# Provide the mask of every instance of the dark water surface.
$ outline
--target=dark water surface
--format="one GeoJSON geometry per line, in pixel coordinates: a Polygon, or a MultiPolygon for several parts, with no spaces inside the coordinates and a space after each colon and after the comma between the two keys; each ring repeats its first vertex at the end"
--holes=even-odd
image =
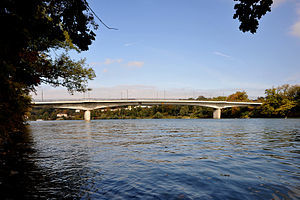
{"type": "Polygon", "coordinates": [[[12,169],[7,177],[0,179],[1,187],[7,189],[1,196],[7,198],[17,196],[11,193],[16,183],[15,192],[27,199],[122,199],[300,199],[300,119],[223,119],[219,120],[207,119],[168,120],[160,119],[158,120],[101,120],[88,122],[82,121],[53,121],[31,122],[29,144],[31,150],[18,155],[17,162],[21,162],[20,166],[12,169]]]}

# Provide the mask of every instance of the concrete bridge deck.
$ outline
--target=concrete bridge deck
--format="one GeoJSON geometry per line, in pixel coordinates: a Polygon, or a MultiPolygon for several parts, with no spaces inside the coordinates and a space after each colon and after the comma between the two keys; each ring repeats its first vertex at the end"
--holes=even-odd
{"type": "Polygon", "coordinates": [[[257,106],[259,106],[263,103],[245,102],[238,102],[216,101],[208,101],[186,100],[161,100],[157,99],[153,100],[145,99],[123,99],[119,100],[87,100],[65,101],[58,101],[36,102],[32,102],[32,105],[36,107],[46,107],[44,106],[55,108],[75,109],[80,110],[85,110],[84,119],[89,121],[91,119],[90,115],[90,111],[97,109],[113,107],[132,106],[140,106],[145,105],[143,106],[164,105],[181,105],[196,106],[200,106],[214,108],[213,117],[215,119],[221,119],[221,109],[225,108],[234,107],[257,106]]]}

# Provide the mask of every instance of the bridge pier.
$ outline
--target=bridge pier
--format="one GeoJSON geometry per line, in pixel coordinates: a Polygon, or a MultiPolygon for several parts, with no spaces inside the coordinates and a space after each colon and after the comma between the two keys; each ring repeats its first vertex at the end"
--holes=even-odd
{"type": "Polygon", "coordinates": [[[84,120],[89,121],[91,120],[91,111],[90,110],[86,110],[84,113],[84,120]]]}
{"type": "Polygon", "coordinates": [[[213,112],[213,119],[220,119],[221,117],[221,108],[216,108],[213,112]]]}

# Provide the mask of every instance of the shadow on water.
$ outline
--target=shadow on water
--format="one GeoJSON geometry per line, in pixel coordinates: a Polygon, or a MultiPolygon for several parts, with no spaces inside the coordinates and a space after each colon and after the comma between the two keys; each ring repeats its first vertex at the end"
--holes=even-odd
{"type": "Polygon", "coordinates": [[[9,143],[0,146],[0,161],[1,165],[0,172],[0,189],[1,199],[18,199],[31,196],[36,193],[36,187],[37,183],[43,181],[44,177],[42,175],[38,170],[34,163],[27,159],[35,151],[31,148],[32,142],[32,138],[30,133],[27,128],[21,133],[17,133],[11,134],[11,139],[9,143]]]}
{"type": "MultiPolygon", "coordinates": [[[[64,169],[63,171],[57,171],[51,166],[39,166],[38,159],[45,159],[39,156],[39,152],[34,148],[35,144],[34,139],[30,130],[26,129],[22,133],[18,133],[11,135],[11,143],[0,146],[0,200],[13,199],[82,199],[80,198],[89,199],[89,193],[82,191],[86,191],[85,187],[88,187],[91,192],[93,191],[94,183],[92,178],[87,179],[87,174],[92,175],[92,173],[84,166],[82,164],[87,162],[83,159],[89,158],[81,151],[80,161],[71,158],[71,163],[68,164],[73,170],[64,169]],[[64,180],[60,178],[64,176],[64,180]]],[[[57,159],[58,165],[61,161],[57,159]]]]}

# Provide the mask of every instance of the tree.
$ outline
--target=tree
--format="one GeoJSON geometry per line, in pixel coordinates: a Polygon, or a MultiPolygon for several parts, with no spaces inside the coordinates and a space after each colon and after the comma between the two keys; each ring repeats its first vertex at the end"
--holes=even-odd
{"type": "Polygon", "coordinates": [[[87,3],[85,0],[63,0],[59,1],[53,0],[2,0],[0,3],[0,19],[2,27],[0,41],[0,78],[1,82],[0,87],[0,136],[7,137],[8,133],[23,128],[24,115],[28,109],[31,100],[29,96],[30,91],[35,91],[35,87],[43,83],[55,86],[64,86],[72,93],[75,91],[83,92],[87,90],[87,81],[95,77],[94,71],[86,66],[84,60],[74,61],[68,55],[68,50],[85,51],[95,38],[95,34],[93,30],[97,29],[93,16],[87,3]],[[57,50],[64,51],[59,55],[55,55],[57,50]]]}
{"type": "Polygon", "coordinates": [[[268,117],[287,117],[291,111],[295,113],[299,112],[299,102],[300,86],[296,85],[294,86],[290,86],[288,84],[284,85],[283,85],[276,88],[266,89],[265,92],[266,96],[265,101],[262,106],[262,114],[268,117]]]}
{"type": "MultiPolygon", "coordinates": [[[[248,116],[248,114],[242,114],[243,112],[247,112],[248,108],[246,107],[243,108],[239,107],[232,107],[227,109],[224,114],[225,116],[228,115],[231,117],[240,118],[238,117],[243,117],[247,118],[248,116]]],[[[245,101],[249,101],[247,93],[244,91],[238,91],[230,95],[225,99],[228,101],[239,101],[237,102],[245,101]]]]}
{"type": "Polygon", "coordinates": [[[288,97],[294,101],[295,103],[295,107],[292,108],[291,111],[290,115],[293,117],[297,117],[298,116],[299,118],[300,114],[300,85],[292,85],[294,86],[290,86],[288,92],[288,97]]]}
{"type": "Polygon", "coordinates": [[[156,112],[155,116],[154,114],[152,118],[155,119],[159,119],[163,118],[163,116],[160,112],[156,112]]]}
{"type": "Polygon", "coordinates": [[[181,106],[181,108],[179,112],[180,116],[187,116],[189,113],[189,107],[187,106],[181,106]]]}
{"type": "Polygon", "coordinates": [[[211,98],[213,99],[209,99],[209,100],[216,101],[226,101],[226,98],[228,97],[224,96],[219,96],[215,97],[211,98]]]}
{"type": "Polygon", "coordinates": [[[236,93],[232,94],[227,97],[227,101],[249,101],[247,93],[244,91],[240,92],[242,91],[237,91],[236,93]]]}
{"type": "Polygon", "coordinates": [[[207,100],[207,98],[203,96],[198,96],[196,100],[203,101],[207,100]]]}
{"type": "Polygon", "coordinates": [[[235,4],[234,8],[236,11],[233,17],[234,19],[238,19],[241,23],[239,27],[241,31],[245,32],[249,31],[254,34],[258,28],[259,23],[258,20],[260,20],[262,16],[271,11],[271,5],[273,4],[273,0],[233,0],[239,2],[235,4]]]}

